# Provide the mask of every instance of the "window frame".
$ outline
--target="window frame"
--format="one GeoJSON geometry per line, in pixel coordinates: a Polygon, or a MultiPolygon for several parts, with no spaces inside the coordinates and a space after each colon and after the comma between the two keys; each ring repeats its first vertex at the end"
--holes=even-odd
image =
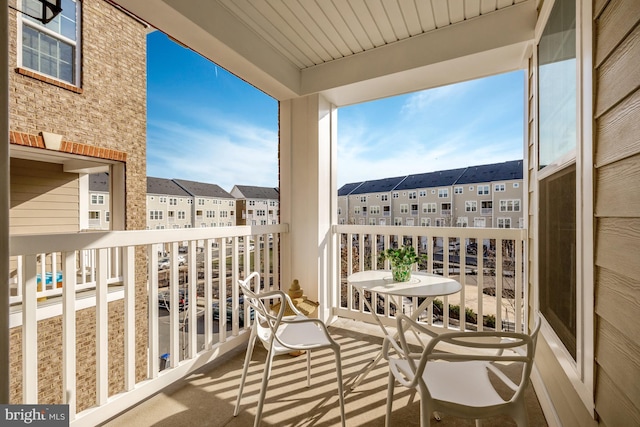
{"type": "MultiPolygon", "coordinates": [[[[72,40],[58,32],[52,30],[40,22],[21,13],[17,14],[17,44],[16,59],[18,67],[31,71],[40,76],[52,79],[65,85],[69,85],[81,89],[82,75],[82,8],[83,2],[78,0],[69,0],[76,4],[75,23],[75,33],[76,41],[72,40]],[[24,65],[23,56],[23,32],[25,26],[29,27],[40,33],[69,45],[72,47],[74,62],[72,66],[73,78],[71,82],[29,67],[24,65]]],[[[17,9],[23,10],[23,4],[26,0],[17,0],[17,9]]],[[[52,21],[58,19],[63,19],[62,13],[52,21]]]]}
{"type": "MultiPolygon", "coordinates": [[[[528,208],[525,201],[524,211],[537,212],[539,204],[539,182],[575,163],[576,167],[576,197],[580,198],[576,208],[576,239],[577,255],[576,277],[577,331],[576,360],[573,359],[545,318],[541,316],[541,336],[549,343],[549,347],[586,409],[592,413],[595,409],[594,394],[595,386],[594,363],[595,352],[594,333],[594,266],[595,262],[594,249],[594,187],[592,167],[594,163],[593,154],[593,57],[593,3],[576,0],[576,150],[559,158],[555,162],[539,170],[538,150],[539,146],[539,131],[537,122],[534,131],[533,138],[535,156],[529,160],[533,172],[530,184],[534,189],[533,206],[528,208]]],[[[556,0],[544,1],[540,12],[535,37],[532,66],[533,82],[534,113],[538,121],[539,93],[537,48],[550,16],[556,0]]],[[[539,290],[537,268],[531,272],[533,286],[533,308],[539,315],[539,290]]],[[[539,265],[538,255],[539,249],[538,239],[534,239],[532,247],[535,266],[539,265]]],[[[533,227],[538,230],[539,219],[536,213],[533,217],[533,227]]]]}

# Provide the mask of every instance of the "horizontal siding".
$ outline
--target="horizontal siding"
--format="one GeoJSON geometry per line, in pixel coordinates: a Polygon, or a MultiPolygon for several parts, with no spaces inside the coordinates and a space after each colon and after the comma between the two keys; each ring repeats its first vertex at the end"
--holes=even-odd
{"type": "Polygon", "coordinates": [[[596,176],[596,192],[598,195],[595,210],[596,216],[625,217],[637,217],[640,210],[640,154],[597,169],[596,176]]]}
{"type": "Polygon", "coordinates": [[[613,51],[620,41],[632,30],[636,23],[636,18],[640,13],[640,1],[618,0],[611,0],[597,21],[597,27],[598,36],[596,45],[595,64],[597,68],[613,51]]]}
{"type": "Polygon", "coordinates": [[[640,254],[640,218],[601,218],[597,220],[596,232],[598,237],[596,248],[596,265],[614,271],[622,272],[626,277],[640,277],[640,262],[638,262],[638,254],[640,254]]]}
{"type": "Polygon", "coordinates": [[[598,143],[597,149],[595,155],[595,162],[597,167],[640,153],[640,90],[636,90],[630,96],[603,115],[596,120],[595,132],[598,143]]]}
{"type": "Polygon", "coordinates": [[[596,74],[597,82],[596,117],[600,116],[626,97],[640,87],[640,68],[638,65],[638,58],[640,58],[640,26],[636,26],[632,32],[616,49],[602,65],[597,69],[596,74]]]}
{"type": "Polygon", "coordinates": [[[640,426],[640,412],[638,412],[636,404],[629,400],[628,396],[622,393],[619,384],[606,375],[606,372],[599,370],[596,378],[598,385],[596,392],[596,404],[598,408],[598,412],[600,416],[608,426],[640,426]]]}
{"type": "Polygon", "coordinates": [[[12,158],[10,167],[11,171],[10,212],[10,233],[15,234],[25,234],[63,232],[74,232],[79,230],[79,193],[78,174],[63,172],[63,165],[12,158]]]}

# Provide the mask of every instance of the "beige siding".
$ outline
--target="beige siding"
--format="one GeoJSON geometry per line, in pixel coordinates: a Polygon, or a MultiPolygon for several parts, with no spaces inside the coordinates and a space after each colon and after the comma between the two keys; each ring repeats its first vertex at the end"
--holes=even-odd
{"type": "Polygon", "coordinates": [[[78,175],[63,172],[62,165],[25,160],[12,158],[10,166],[11,171],[10,210],[10,234],[31,234],[57,232],[75,232],[79,230],[79,198],[78,175]]]}
{"type": "Polygon", "coordinates": [[[602,425],[640,425],[640,387],[637,380],[640,376],[640,328],[636,321],[640,308],[640,267],[637,256],[640,250],[640,125],[640,69],[637,65],[640,55],[640,2],[620,0],[597,0],[595,4],[595,85],[596,89],[595,110],[595,151],[596,279],[595,287],[596,307],[596,382],[595,399],[596,409],[602,425]]]}

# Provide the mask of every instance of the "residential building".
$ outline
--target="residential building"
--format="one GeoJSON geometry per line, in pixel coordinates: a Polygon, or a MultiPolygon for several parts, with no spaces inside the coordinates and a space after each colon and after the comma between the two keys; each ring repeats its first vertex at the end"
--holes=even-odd
{"type": "MultiPolygon", "coordinates": [[[[66,233],[34,238],[9,234],[9,172],[1,179],[0,276],[8,277],[10,257],[23,255],[29,275],[24,305],[35,306],[36,253],[64,252],[69,260],[77,250],[96,250],[100,255],[100,272],[106,271],[105,253],[109,248],[127,253],[123,280],[129,285],[134,268],[150,271],[157,267],[142,257],[133,261],[133,253],[149,253],[150,245],[180,237],[194,243],[199,239],[240,238],[242,233],[277,233],[274,269],[259,263],[270,251],[254,251],[255,268],[265,272],[265,285],[285,289],[295,277],[303,286],[307,297],[318,302],[317,317],[329,322],[337,316],[355,320],[354,307],[341,305],[340,285],[345,277],[338,265],[342,235],[358,235],[358,243],[384,227],[337,224],[337,126],[340,107],[517,70],[523,71],[524,117],[515,125],[524,127],[525,229],[450,227],[434,228],[447,238],[475,236],[516,240],[515,260],[522,275],[516,298],[526,309],[513,325],[528,331],[537,319],[542,323],[531,380],[549,425],[582,426],[623,426],[640,424],[640,368],[639,323],[632,320],[640,308],[640,232],[640,150],[637,139],[640,116],[640,75],[637,67],[640,32],[640,2],[620,0],[523,0],[475,3],[478,7],[462,7],[462,2],[426,0],[419,2],[388,1],[378,8],[361,1],[317,2],[269,1],[269,7],[223,0],[188,2],[181,0],[113,0],[117,4],[279,101],[279,178],[281,225],[156,231],[112,231],[100,233],[66,233]]],[[[123,298],[124,336],[113,341],[127,343],[119,348],[104,348],[108,333],[119,330],[106,295],[107,280],[101,280],[91,322],[75,311],[73,293],[64,301],[62,346],[39,338],[50,336],[29,312],[20,336],[25,351],[12,360],[25,376],[4,370],[0,378],[3,402],[10,384],[23,392],[12,401],[69,403],[74,425],[98,425],[215,360],[246,345],[248,333],[239,327],[238,312],[232,309],[230,328],[214,335],[207,318],[204,349],[196,340],[195,305],[189,304],[190,326],[186,332],[176,314],[169,315],[172,352],[167,369],[159,373],[157,313],[153,286],[129,287],[123,298]],[[76,377],[93,377],[89,381],[93,406],[78,405],[76,377]],[[60,381],[50,400],[39,397],[39,383],[52,370],[60,381]],[[96,346],[95,354],[85,359],[76,337],[96,346]],[[182,331],[190,345],[182,358],[178,358],[182,331]],[[47,361],[39,367],[36,357],[47,361]]],[[[105,136],[122,128],[85,125],[99,139],[128,147],[145,131],[125,133],[122,139],[105,136]]],[[[138,41],[134,36],[119,46],[123,26],[113,24],[105,27],[99,36],[118,28],[106,45],[125,49],[138,41]]],[[[144,217],[144,189],[123,200],[130,209],[144,217]]],[[[180,422],[186,403],[181,399],[160,423],[180,422]]],[[[0,367],[9,366],[7,333],[0,334],[0,367]]],[[[3,146],[9,147],[9,112],[1,107],[3,146]]],[[[0,300],[0,331],[7,332],[8,304],[4,295],[0,300]]],[[[246,275],[235,256],[227,272],[233,282],[246,275]]],[[[9,99],[9,67],[0,67],[2,97],[9,99]]],[[[129,117],[112,117],[124,110],[119,106],[106,115],[109,123],[129,123],[129,117]]],[[[234,404],[235,392],[212,396],[227,408],[234,404]]],[[[339,422],[314,408],[309,415],[328,424],[339,422]]],[[[59,99],[59,93],[40,93],[33,103],[59,99]]],[[[13,67],[15,47],[0,53],[13,67]]],[[[360,406],[346,414],[347,420],[363,415],[360,406]]],[[[205,382],[201,395],[211,398],[211,380],[205,382]]],[[[8,150],[0,150],[0,164],[9,164],[8,150]]],[[[426,229],[418,226],[400,229],[417,235],[426,229]]],[[[68,111],[70,103],[61,100],[54,110],[68,111]]],[[[111,85],[119,90],[132,83],[116,81],[111,85]]],[[[391,226],[382,231],[389,237],[400,228],[391,226]]],[[[89,17],[82,27],[100,27],[89,17]]],[[[111,5],[87,0],[81,6],[111,5]]],[[[14,12],[7,28],[16,29],[14,12]]],[[[0,19],[7,21],[9,13],[4,7],[0,19]]],[[[11,47],[4,32],[0,42],[11,47]]],[[[272,408],[279,416],[288,408],[272,408]]],[[[30,167],[24,176],[37,175],[30,167]]],[[[100,98],[92,106],[102,108],[100,98]]],[[[369,315],[358,310],[359,319],[369,315]]]]}
{"type": "MultiPolygon", "coordinates": [[[[90,239],[91,233],[77,233],[91,228],[89,212],[100,212],[102,227],[108,211],[109,230],[144,230],[146,226],[145,204],[146,182],[146,37],[148,26],[138,18],[111,2],[103,0],[62,0],[62,13],[46,25],[2,4],[3,28],[8,30],[8,39],[1,44],[8,47],[2,86],[8,89],[8,111],[3,110],[3,117],[8,120],[6,151],[11,156],[2,163],[8,165],[7,179],[2,180],[10,205],[7,212],[8,226],[1,234],[8,236],[70,233],[90,239]],[[108,172],[109,197],[102,198],[103,192],[96,192],[95,205],[89,198],[91,185],[88,174],[108,172]]],[[[58,403],[63,392],[61,347],[50,344],[62,341],[61,318],[62,302],[50,300],[27,312],[37,318],[37,365],[49,367],[38,376],[37,403],[58,403]]],[[[95,369],[96,296],[83,300],[74,315],[79,333],[76,341],[78,378],[73,397],[76,407],[81,410],[94,406],[97,374],[95,369]]],[[[20,316],[13,316],[9,324],[11,371],[11,402],[33,401],[33,396],[22,387],[21,378],[25,381],[35,369],[22,367],[25,326],[20,316]]],[[[111,298],[107,308],[110,338],[102,343],[110,347],[112,377],[109,385],[114,393],[121,388],[124,376],[123,349],[124,321],[118,314],[124,308],[122,296],[111,298]]],[[[64,258],[58,254],[36,255],[38,273],[32,273],[40,291],[53,293],[77,272],[68,272],[62,277],[64,258]],[[45,269],[56,278],[50,282],[45,269]]],[[[24,292],[26,260],[16,256],[9,257],[3,251],[2,258],[9,261],[10,298],[20,300],[24,292]]],[[[136,254],[136,268],[131,277],[140,293],[146,289],[146,253],[140,250],[136,254]]],[[[139,340],[132,348],[141,362],[134,367],[135,375],[142,377],[147,371],[145,343],[139,340]]],[[[146,333],[147,300],[141,299],[134,303],[138,321],[134,328],[141,333],[146,333]]],[[[31,0],[10,0],[7,5],[35,14],[41,3],[31,0]]],[[[86,258],[77,260],[78,280],[87,288],[92,279],[85,280],[86,258]]],[[[13,307],[14,313],[25,307],[18,304],[13,307]]]]}
{"type": "Polygon", "coordinates": [[[171,228],[175,229],[190,228],[194,226],[193,219],[193,210],[194,198],[189,192],[172,180],[168,179],[152,177],[147,177],[147,229],[162,229],[171,228]]]}
{"type": "Polygon", "coordinates": [[[213,184],[177,179],[172,180],[194,198],[191,208],[191,213],[193,220],[193,227],[228,227],[236,225],[236,215],[235,200],[232,195],[217,185],[213,184]]]}
{"type": "Polygon", "coordinates": [[[236,217],[237,225],[270,225],[279,224],[279,192],[277,188],[240,185],[235,185],[231,191],[230,194],[236,198],[236,217]]]}
{"type": "Polygon", "coordinates": [[[523,190],[523,162],[520,160],[412,175],[346,184],[338,190],[338,220],[340,224],[414,226],[524,228],[524,213],[522,208],[523,190]]]}
{"type": "Polygon", "coordinates": [[[86,219],[88,222],[86,227],[82,227],[82,223],[83,211],[80,212],[81,220],[81,229],[100,230],[106,230],[110,229],[110,213],[109,209],[110,205],[109,175],[106,171],[98,174],[91,174],[87,176],[89,181],[89,194],[88,201],[89,205],[86,219]]]}

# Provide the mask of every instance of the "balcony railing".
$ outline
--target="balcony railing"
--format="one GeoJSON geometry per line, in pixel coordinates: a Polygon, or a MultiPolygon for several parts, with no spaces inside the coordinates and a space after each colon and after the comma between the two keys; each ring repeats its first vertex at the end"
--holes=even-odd
{"type": "MultiPolygon", "coordinates": [[[[481,330],[489,328],[516,331],[524,330],[525,311],[524,286],[526,282],[524,264],[526,231],[521,229],[468,228],[373,226],[338,225],[333,228],[338,235],[341,246],[340,263],[340,303],[336,313],[342,316],[370,322],[371,317],[358,293],[347,284],[346,278],[352,273],[358,271],[389,268],[388,262],[381,261],[378,255],[387,248],[408,245],[414,246],[418,253],[427,255],[427,261],[419,266],[422,270],[454,278],[463,285],[460,294],[438,298],[420,318],[425,322],[462,330],[470,329],[481,330]]],[[[365,296],[376,301],[377,313],[388,325],[395,325],[395,313],[415,310],[419,304],[417,299],[405,300],[402,307],[396,307],[376,295],[365,296]]]]}
{"type": "Polygon", "coordinates": [[[12,359],[21,361],[12,371],[21,387],[13,392],[13,400],[29,403],[68,403],[72,424],[96,425],[245,342],[247,336],[239,331],[250,322],[249,313],[242,310],[236,282],[250,271],[260,271],[266,288],[279,283],[279,247],[281,234],[287,232],[287,225],[272,226],[142,231],[91,232],[68,234],[11,236],[10,243],[14,275],[10,328],[21,331],[21,344],[11,345],[12,359]],[[269,244],[256,247],[245,243],[267,239],[269,244]],[[38,385],[44,381],[47,388],[59,389],[45,392],[38,385]],[[140,319],[145,319],[146,331],[139,330],[140,319]],[[53,333],[58,339],[41,339],[53,333]],[[162,264],[167,254],[168,269],[162,264]]]}
{"type": "MultiPolygon", "coordinates": [[[[148,231],[124,231],[11,237],[11,253],[16,272],[13,287],[11,328],[21,328],[21,345],[12,348],[12,356],[21,363],[15,372],[21,385],[17,400],[28,403],[69,403],[72,424],[97,425],[246,342],[247,336],[243,331],[251,322],[250,313],[243,309],[236,280],[255,270],[260,271],[265,288],[280,287],[280,237],[289,230],[287,225],[148,231]],[[53,371],[57,373],[56,391],[44,394],[37,383],[53,371]],[[59,329],[59,340],[40,342],[41,335],[50,332],[52,327],[59,329]],[[141,315],[147,331],[139,331],[141,315]],[[51,353],[61,355],[57,360],[50,360],[51,353]],[[45,285],[38,291],[38,276],[45,285]]],[[[339,276],[329,282],[339,284],[335,292],[340,297],[332,312],[341,317],[372,322],[372,317],[357,293],[347,285],[346,278],[351,272],[389,267],[378,261],[378,254],[386,248],[399,244],[410,244],[429,257],[421,269],[455,278],[464,286],[459,294],[437,299],[420,319],[432,325],[463,330],[495,328],[520,331],[526,318],[524,299],[524,257],[526,230],[354,225],[336,225],[332,228],[341,247],[336,257],[341,266],[339,276]]],[[[367,294],[385,324],[395,325],[395,313],[416,310],[418,300],[405,300],[400,308],[367,294]]]]}

